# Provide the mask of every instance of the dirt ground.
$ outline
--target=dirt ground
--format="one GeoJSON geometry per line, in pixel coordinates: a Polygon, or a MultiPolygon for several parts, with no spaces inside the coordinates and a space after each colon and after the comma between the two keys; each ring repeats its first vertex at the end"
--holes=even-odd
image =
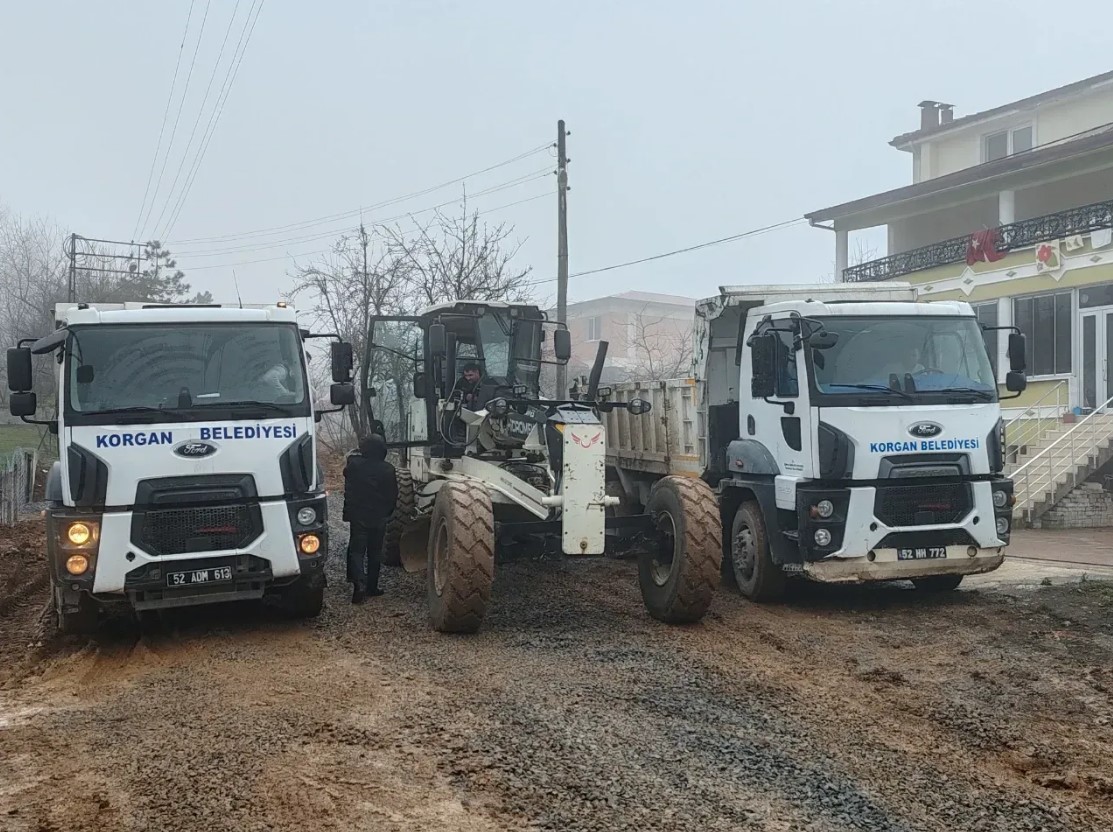
{"type": "Polygon", "coordinates": [[[724,589],[704,624],[676,629],[649,620],[642,608],[631,562],[525,562],[501,568],[487,625],[476,637],[444,637],[425,625],[422,578],[391,571],[384,580],[387,595],[358,608],[349,605],[336,536],[327,611],[314,623],[291,622],[263,606],[185,611],[146,631],[121,618],[90,640],[47,637],[42,614],[46,600],[36,523],[0,536],[0,829],[69,832],[84,830],[778,830],[1113,830],[1113,585],[1095,582],[1031,589],[1000,587],[931,597],[897,585],[860,590],[805,588],[782,606],[755,607],[724,589]]]}

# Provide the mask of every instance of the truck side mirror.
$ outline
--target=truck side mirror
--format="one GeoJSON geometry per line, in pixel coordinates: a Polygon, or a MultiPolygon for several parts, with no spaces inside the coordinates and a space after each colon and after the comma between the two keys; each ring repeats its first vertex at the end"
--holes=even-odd
{"type": "Polygon", "coordinates": [[[423,372],[418,372],[413,375],[413,394],[416,399],[425,399],[427,395],[426,374],[423,372]]]}
{"type": "Polygon", "coordinates": [[[33,392],[19,392],[10,394],[9,401],[9,410],[12,416],[21,417],[21,418],[33,416],[37,409],[37,395],[33,392]]]}
{"type": "Polygon", "coordinates": [[[356,400],[354,386],[349,382],[333,383],[330,388],[330,400],[333,405],[339,407],[353,405],[356,400]]]}
{"type": "Polygon", "coordinates": [[[330,344],[331,372],[333,382],[340,383],[349,382],[354,365],[353,349],[349,342],[340,341],[330,344]]]}
{"type": "Polygon", "coordinates": [[[7,380],[9,392],[24,392],[32,389],[33,385],[32,360],[30,348],[15,347],[7,349],[7,380]]]}
{"type": "Polygon", "coordinates": [[[1027,385],[1027,379],[1025,374],[1022,372],[1009,371],[1006,375],[1006,388],[1009,392],[1020,393],[1026,389],[1027,385]]]}
{"type": "Polygon", "coordinates": [[[434,323],[429,326],[427,335],[430,355],[434,358],[440,358],[445,356],[447,351],[446,342],[446,329],[444,325],[439,323],[434,323]]]}
{"type": "Polygon", "coordinates": [[[1024,335],[1020,333],[1010,333],[1008,339],[1008,354],[1011,372],[1022,374],[1026,372],[1026,339],[1024,335]]]}
{"type": "Polygon", "coordinates": [[[750,343],[752,369],[751,394],[753,398],[765,399],[774,395],[775,387],[777,340],[776,334],[771,333],[754,336],[750,343]]]}
{"type": "Polygon", "coordinates": [[[824,330],[813,335],[807,342],[809,347],[816,350],[825,350],[830,349],[836,345],[839,339],[839,333],[824,330]]]}
{"type": "Polygon", "coordinates": [[[556,360],[562,362],[567,362],[571,357],[571,336],[569,330],[565,329],[558,329],[554,331],[554,352],[556,360]]]}

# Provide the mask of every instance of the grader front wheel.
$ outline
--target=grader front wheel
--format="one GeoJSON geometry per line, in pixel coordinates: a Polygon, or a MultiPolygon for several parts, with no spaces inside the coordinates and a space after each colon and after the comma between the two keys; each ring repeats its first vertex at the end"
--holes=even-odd
{"type": "Polygon", "coordinates": [[[383,563],[388,566],[396,567],[404,565],[401,544],[402,539],[413,522],[415,514],[415,493],[411,471],[403,469],[396,469],[397,495],[394,511],[388,519],[384,535],[383,552],[383,563]]]}
{"type": "Polygon", "coordinates": [[[654,518],[659,544],[639,557],[639,582],[645,607],[653,617],[667,623],[688,623],[700,620],[707,612],[720,579],[722,553],[721,530],[718,508],[712,490],[702,480],[672,476],[658,481],[651,490],[645,511],[654,518]]]}
{"type": "Polygon", "coordinates": [[[466,481],[444,483],[437,494],[430,525],[428,543],[427,590],[431,625],[440,632],[473,633],[481,626],[489,602],[494,573],[494,523],[491,499],[484,486],[466,481]]]}

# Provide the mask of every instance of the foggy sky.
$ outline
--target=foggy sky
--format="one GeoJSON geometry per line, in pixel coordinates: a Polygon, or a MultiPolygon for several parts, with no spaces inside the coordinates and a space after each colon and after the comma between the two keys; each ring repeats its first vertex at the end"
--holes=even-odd
{"type": "MultiPolygon", "coordinates": [[[[169,242],[194,288],[231,302],[233,265],[246,302],[270,302],[289,287],[290,254],[305,262],[330,239],[260,247],[290,237],[350,229],[358,220],[347,219],[267,237],[192,244],[182,241],[281,226],[373,205],[503,161],[554,139],[557,118],[568,122],[570,270],[574,273],[738,233],[911,182],[911,157],[886,145],[891,137],[919,126],[916,104],[926,98],[954,103],[957,117],[1108,70],[1109,0],[1052,4],[1030,0],[852,0],[779,2],[569,2],[386,0],[266,0],[217,127],[169,242]]],[[[68,2],[0,0],[0,204],[24,214],[52,216],[64,229],[87,236],[129,240],[135,229],[190,1],[68,2]]],[[[810,282],[833,271],[834,235],[803,225],[661,261],[571,281],[570,300],[633,289],[708,296],[722,283],[810,282]]],[[[231,0],[212,0],[155,213],[164,205],[235,4],[231,0]]],[[[489,220],[511,222],[524,243],[519,259],[539,280],[555,276],[556,210],[555,194],[490,214],[489,220]]],[[[467,181],[471,194],[555,164],[547,151],[467,181]]],[[[474,199],[480,210],[554,191],[550,176],[474,199]]],[[[456,199],[459,185],[365,214],[367,223],[456,199]]],[[[202,133],[252,0],[242,0],[197,133],[202,133]]],[[[172,124],[206,1],[196,0],[170,117],[172,124]]]]}

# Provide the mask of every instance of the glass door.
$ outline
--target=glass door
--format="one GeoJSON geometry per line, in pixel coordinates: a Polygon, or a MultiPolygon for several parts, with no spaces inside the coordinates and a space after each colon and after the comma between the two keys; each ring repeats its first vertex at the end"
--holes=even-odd
{"type": "Polygon", "coordinates": [[[1113,397],[1113,308],[1105,307],[1100,309],[1084,311],[1081,316],[1082,382],[1081,387],[1083,408],[1088,411],[1095,409],[1113,397]]]}

